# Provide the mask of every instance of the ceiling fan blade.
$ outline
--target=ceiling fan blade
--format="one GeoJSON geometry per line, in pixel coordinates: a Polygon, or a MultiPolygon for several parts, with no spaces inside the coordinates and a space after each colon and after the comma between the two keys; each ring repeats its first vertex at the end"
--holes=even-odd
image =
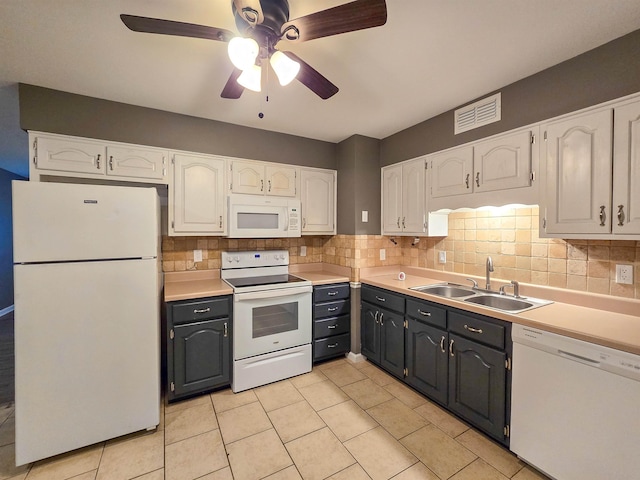
{"type": "Polygon", "coordinates": [[[386,0],[357,0],[352,2],[295,19],[283,24],[281,31],[284,39],[295,41],[304,41],[385,25],[387,18],[386,0]]]}
{"type": "Polygon", "coordinates": [[[296,78],[300,82],[311,90],[317,95],[323,99],[327,99],[336,94],[340,89],[336,86],[312,67],[305,62],[299,57],[293,53],[288,51],[286,52],[281,52],[291,59],[300,63],[300,70],[296,78]]]}
{"type": "Polygon", "coordinates": [[[238,99],[242,94],[245,88],[237,82],[238,77],[242,74],[242,70],[234,68],[230,76],[221,93],[221,98],[234,99],[238,99]]]}
{"type": "Polygon", "coordinates": [[[253,26],[264,23],[264,16],[260,0],[233,0],[234,11],[234,15],[236,11],[240,13],[241,18],[249,24],[253,26]]]}
{"type": "Polygon", "coordinates": [[[215,40],[227,42],[236,35],[232,32],[225,29],[181,22],[161,19],[122,14],[119,16],[123,22],[130,30],[138,32],[161,34],[215,40]]]}

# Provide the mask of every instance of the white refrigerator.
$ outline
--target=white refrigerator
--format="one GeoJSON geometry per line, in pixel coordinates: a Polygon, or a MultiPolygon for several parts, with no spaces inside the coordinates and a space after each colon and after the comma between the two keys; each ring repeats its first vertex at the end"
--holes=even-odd
{"type": "Polygon", "coordinates": [[[14,181],[12,185],[15,312],[15,377],[16,465],[21,465],[140,430],[155,428],[159,423],[160,393],[159,325],[161,272],[159,265],[159,203],[156,188],[149,188],[14,181]]]}

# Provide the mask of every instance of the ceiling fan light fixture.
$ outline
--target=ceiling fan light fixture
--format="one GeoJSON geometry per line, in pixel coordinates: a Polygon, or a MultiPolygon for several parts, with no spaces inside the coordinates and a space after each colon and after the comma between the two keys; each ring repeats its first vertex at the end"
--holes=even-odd
{"type": "Polygon", "coordinates": [[[238,83],[245,88],[257,92],[261,92],[261,78],[262,74],[261,67],[255,65],[252,65],[241,73],[237,80],[238,83]]]}
{"type": "Polygon", "coordinates": [[[278,78],[279,82],[282,86],[286,86],[294,80],[298,74],[301,67],[299,63],[293,60],[279,50],[273,53],[270,59],[270,63],[278,78]]]}
{"type": "Polygon", "coordinates": [[[241,70],[245,70],[254,65],[259,52],[259,45],[253,38],[235,37],[228,42],[228,54],[231,61],[235,67],[241,70]]]}

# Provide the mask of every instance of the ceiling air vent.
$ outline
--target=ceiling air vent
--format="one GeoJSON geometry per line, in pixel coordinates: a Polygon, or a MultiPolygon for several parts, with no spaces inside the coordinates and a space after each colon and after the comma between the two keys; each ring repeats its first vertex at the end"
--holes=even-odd
{"type": "Polygon", "coordinates": [[[498,93],[456,110],[454,116],[454,133],[457,134],[501,120],[501,94],[498,93]]]}

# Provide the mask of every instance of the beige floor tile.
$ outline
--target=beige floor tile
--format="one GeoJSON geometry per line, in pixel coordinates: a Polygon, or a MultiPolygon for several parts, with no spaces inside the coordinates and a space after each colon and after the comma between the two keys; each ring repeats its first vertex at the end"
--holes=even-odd
{"type": "MultiPolygon", "coordinates": [[[[94,470],[77,476],[72,477],[68,480],[96,480],[97,470],[94,470]]],[[[136,480],[142,479],[144,480],[145,476],[141,476],[143,477],[137,477],[136,480]]]]}
{"type": "Polygon", "coordinates": [[[320,416],[341,442],[344,442],[352,438],[378,426],[377,422],[354,402],[350,400],[325,409],[319,412],[320,416]]]}
{"type": "Polygon", "coordinates": [[[272,428],[272,425],[264,410],[259,402],[255,402],[222,412],[218,416],[218,420],[225,444],[227,444],[238,440],[272,428]]]}
{"type": "Polygon", "coordinates": [[[392,395],[383,388],[377,385],[371,380],[367,378],[358,382],[343,387],[343,391],[356,402],[359,406],[365,410],[379,404],[389,400],[393,398],[392,395]]]}
{"type": "Polygon", "coordinates": [[[392,435],[396,438],[399,439],[421,428],[429,423],[422,417],[397,399],[393,397],[391,400],[377,405],[367,410],[367,413],[372,417],[392,435]]]}
{"type": "Polygon", "coordinates": [[[15,417],[10,415],[0,426],[0,446],[8,445],[15,442],[15,417]]]}
{"type": "Polygon", "coordinates": [[[239,480],[250,480],[259,479],[280,471],[293,463],[275,430],[271,429],[227,445],[227,451],[234,479],[239,480]]]}
{"type": "Polygon", "coordinates": [[[167,445],[209,431],[217,429],[218,425],[211,401],[189,408],[165,414],[165,442],[167,445]]]}
{"type": "Polygon", "coordinates": [[[323,373],[338,386],[340,387],[368,378],[363,374],[349,363],[346,362],[341,364],[324,369],[323,373]]]}
{"type": "Polygon", "coordinates": [[[258,401],[257,397],[252,389],[238,393],[233,393],[231,389],[225,389],[210,395],[210,397],[213,402],[216,413],[220,413],[234,408],[258,401]]]}
{"type": "Polygon", "coordinates": [[[6,404],[1,406],[0,407],[0,424],[1,424],[8,418],[14,415],[15,408],[14,408],[13,404],[6,404]]]}
{"type": "Polygon", "coordinates": [[[351,362],[347,362],[345,358],[341,357],[336,359],[330,360],[320,363],[316,364],[314,367],[314,369],[324,370],[339,365],[350,363],[351,362]]]}
{"type": "Polygon", "coordinates": [[[433,425],[429,425],[401,439],[401,443],[405,446],[424,463],[427,467],[441,478],[448,478],[456,473],[476,459],[475,455],[439,429],[433,425]]]}
{"type": "Polygon", "coordinates": [[[327,380],[327,378],[320,369],[315,369],[311,371],[311,372],[291,378],[290,381],[295,387],[299,389],[306,386],[323,381],[327,380]]]}
{"type": "Polygon", "coordinates": [[[215,472],[211,473],[199,478],[198,480],[233,480],[233,476],[230,467],[227,466],[215,472]]]}
{"type": "Polygon", "coordinates": [[[298,391],[289,380],[285,380],[274,383],[255,389],[254,391],[259,400],[262,404],[263,408],[268,412],[303,400],[303,398],[298,391]]]}
{"type": "Polygon", "coordinates": [[[300,388],[299,391],[316,411],[318,411],[348,400],[349,398],[344,392],[329,380],[327,380],[316,383],[300,388]]]}
{"type": "Polygon", "coordinates": [[[381,427],[378,427],[348,441],[344,443],[347,448],[370,477],[374,480],[385,480],[401,472],[419,460],[392,436],[381,427]]]}
{"type": "Polygon", "coordinates": [[[30,468],[30,464],[18,467],[15,466],[15,444],[10,444],[5,446],[0,447],[0,480],[12,479],[21,480],[26,476],[30,468]]]}
{"type": "MultiPolygon", "coordinates": [[[[165,476],[164,468],[162,468],[138,477],[134,480],[164,480],[165,476]]],[[[71,480],[75,480],[77,479],[73,479],[71,480]]]]}
{"type": "Polygon", "coordinates": [[[494,468],[479,458],[453,476],[452,476],[450,480],[509,480],[494,468]]]}
{"type": "Polygon", "coordinates": [[[39,461],[34,464],[28,475],[28,480],[62,480],[97,469],[105,445],[101,443],[95,446],[87,447],[44,460],[39,461]]]}
{"type": "Polygon", "coordinates": [[[291,457],[302,476],[306,480],[319,480],[327,477],[342,470],[356,461],[336,437],[327,427],[292,441],[285,445],[291,457]]]}
{"type": "Polygon", "coordinates": [[[371,363],[366,360],[357,361],[357,362],[349,360],[346,356],[345,358],[346,362],[351,365],[358,369],[361,369],[366,367],[372,365],[371,363]]]}
{"type": "Polygon", "coordinates": [[[510,478],[520,471],[524,465],[515,455],[505,448],[499,445],[473,429],[469,429],[461,435],[456,438],[456,440],[500,472],[507,477],[510,478]]]}
{"type": "Polygon", "coordinates": [[[328,478],[327,480],[370,480],[370,478],[359,464],[356,463],[337,473],[328,478]]]}
{"type": "Polygon", "coordinates": [[[98,469],[97,480],[127,480],[164,467],[164,432],[160,431],[152,434],[108,442],[105,446],[98,469]]]}
{"type": "Polygon", "coordinates": [[[525,466],[522,470],[519,471],[516,475],[512,477],[512,480],[551,480],[551,479],[535,469],[529,466],[525,466]]]}
{"type": "Polygon", "coordinates": [[[391,383],[395,380],[393,377],[382,370],[376,367],[369,363],[364,367],[359,370],[377,384],[381,386],[387,385],[391,383]]]}
{"type": "Polygon", "coordinates": [[[450,436],[455,438],[456,437],[469,429],[468,425],[461,421],[453,415],[434,403],[427,401],[427,402],[414,409],[414,411],[435,425],[450,436]]]}
{"type": "Polygon", "coordinates": [[[294,439],[325,427],[326,425],[304,398],[301,402],[274,410],[268,413],[270,419],[283,442],[286,443],[294,439]]]}
{"type": "Polygon", "coordinates": [[[265,478],[264,480],[303,480],[295,466],[291,465],[293,466],[288,467],[265,478]]]}
{"type": "Polygon", "coordinates": [[[201,477],[209,473],[215,472],[228,465],[226,453],[219,430],[214,430],[165,446],[165,480],[190,480],[201,477]]]}
{"type": "Polygon", "coordinates": [[[384,388],[407,406],[413,409],[427,402],[426,398],[424,397],[405,385],[394,379],[392,383],[385,385],[384,388]]]}
{"type": "Polygon", "coordinates": [[[208,395],[202,395],[196,397],[185,400],[181,400],[164,406],[164,410],[165,414],[173,413],[179,411],[194,407],[195,406],[203,405],[212,402],[208,395]]]}
{"type": "Polygon", "coordinates": [[[437,475],[428,469],[423,463],[419,462],[410,467],[399,474],[392,479],[394,480],[440,480],[437,475]]]}

